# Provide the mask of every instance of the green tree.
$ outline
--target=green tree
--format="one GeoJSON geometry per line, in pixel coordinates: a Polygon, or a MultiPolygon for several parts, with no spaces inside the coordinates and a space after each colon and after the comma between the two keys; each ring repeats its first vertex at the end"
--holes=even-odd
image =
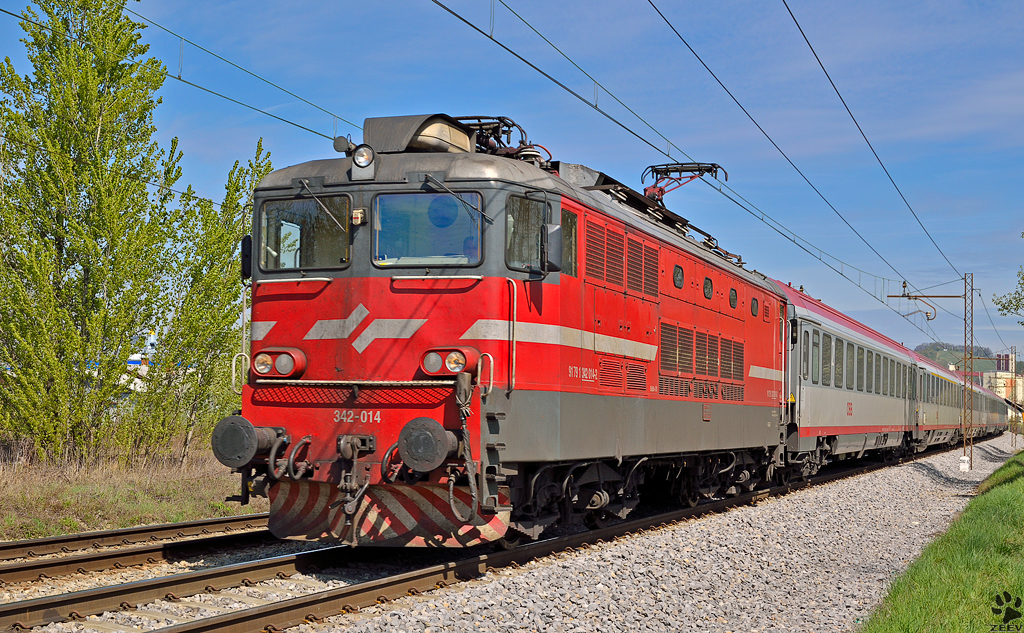
{"type": "Polygon", "coordinates": [[[32,74],[20,76],[8,58],[0,67],[0,233],[5,241],[0,253],[0,431],[16,438],[32,438],[38,453],[46,457],[84,459],[116,446],[129,458],[169,448],[175,435],[189,438],[213,414],[239,406],[225,378],[233,340],[240,338],[237,299],[240,288],[235,254],[239,237],[248,230],[248,195],[254,185],[270,168],[269,157],[258,144],[255,160],[230,172],[225,200],[220,206],[196,196],[190,187],[177,203],[171,188],[181,176],[176,138],[164,149],[155,142],[153,116],[167,71],[140,40],[142,26],[123,15],[125,0],[39,0],[38,13],[26,8],[21,24],[32,74]],[[126,371],[128,356],[141,350],[141,335],[156,331],[161,346],[148,371],[137,376],[126,371]]]}
{"type": "MultiPolygon", "coordinates": [[[[1007,316],[1011,315],[1022,318],[1018,323],[1024,327],[1024,265],[1018,269],[1018,283],[1015,291],[1004,295],[995,295],[992,299],[1002,315],[1007,316]]],[[[1024,232],[1021,237],[1024,238],[1024,232]]]]}
{"type": "Polygon", "coordinates": [[[207,432],[221,418],[239,407],[239,399],[230,392],[230,365],[233,354],[241,350],[242,304],[244,286],[240,283],[237,247],[242,236],[251,231],[251,194],[256,185],[271,169],[269,154],[263,151],[262,140],[257,145],[255,157],[243,168],[238,161],[229,173],[223,202],[219,205],[195,196],[189,187],[181,201],[182,209],[189,221],[181,227],[177,242],[180,248],[171,276],[170,293],[170,318],[160,326],[160,343],[145,376],[145,388],[135,395],[135,424],[123,427],[122,434],[131,434],[131,444],[139,448],[170,448],[168,441],[181,436],[181,460],[185,458],[197,431],[207,432]]]}
{"type": "Polygon", "coordinates": [[[97,444],[110,412],[124,392],[121,378],[139,332],[149,329],[166,308],[164,282],[171,259],[166,245],[173,237],[179,214],[167,189],[148,190],[147,181],[170,187],[181,175],[175,141],[164,151],[154,140],[153,114],[166,71],[158,60],[144,57],[148,47],[140,42],[141,26],[123,16],[123,0],[40,0],[39,15],[26,8],[21,24],[32,75],[20,76],[8,57],[0,68],[0,122],[3,132],[4,189],[0,198],[0,231],[6,241],[0,273],[0,312],[3,316],[0,363],[9,368],[0,392],[6,425],[18,434],[35,438],[38,446],[51,455],[84,455],[97,444]]]}

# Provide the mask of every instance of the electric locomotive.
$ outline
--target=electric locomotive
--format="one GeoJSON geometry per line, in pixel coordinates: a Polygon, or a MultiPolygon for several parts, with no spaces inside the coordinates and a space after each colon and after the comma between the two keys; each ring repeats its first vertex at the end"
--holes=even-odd
{"type": "Polygon", "coordinates": [[[641,193],[596,170],[556,160],[509,118],[425,115],[366,119],[361,146],[339,137],[334,147],[345,156],[274,170],[254,191],[253,235],[242,242],[243,277],[253,279],[249,349],[240,354],[242,410],[218,423],[211,440],[216,458],[242,475],[241,502],[254,493],[271,498],[269,528],[277,537],[339,541],[355,545],[463,547],[494,541],[509,545],[563,522],[598,526],[632,511],[643,489],[692,505],[707,497],[738,494],[774,480],[810,475],[829,460],[872,451],[898,452],[953,439],[946,427],[950,404],[941,409],[942,425],[917,424],[917,393],[908,390],[921,359],[861,325],[752,270],[709,235],[663,205],[665,192],[721,167],[702,163],[657,165],[644,172],[655,180],[641,193]],[[868,423],[829,419],[848,404],[868,423]],[[843,371],[862,380],[847,390],[843,371]],[[826,325],[831,356],[821,356],[826,325]],[[848,370],[838,354],[859,359],[848,370]]]}

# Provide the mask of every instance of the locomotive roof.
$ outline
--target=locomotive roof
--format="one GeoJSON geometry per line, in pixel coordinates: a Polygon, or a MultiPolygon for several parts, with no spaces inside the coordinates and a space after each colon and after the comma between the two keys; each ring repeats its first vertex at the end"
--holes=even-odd
{"type": "MultiPolygon", "coordinates": [[[[551,171],[544,170],[529,162],[481,153],[404,152],[376,154],[376,173],[373,181],[359,180],[357,184],[384,184],[407,183],[414,186],[422,184],[425,174],[429,173],[447,183],[482,181],[497,181],[569,197],[643,231],[781,299],[783,295],[773,282],[761,273],[743,268],[742,264],[733,262],[720,250],[698,241],[687,233],[687,221],[605,174],[581,165],[553,161],[551,171]]],[[[353,184],[350,175],[352,160],[349,156],[311,161],[273,171],[262,179],[256,189],[270,194],[274,190],[286,190],[298,193],[297,179],[322,179],[325,192],[332,187],[353,184]]]]}

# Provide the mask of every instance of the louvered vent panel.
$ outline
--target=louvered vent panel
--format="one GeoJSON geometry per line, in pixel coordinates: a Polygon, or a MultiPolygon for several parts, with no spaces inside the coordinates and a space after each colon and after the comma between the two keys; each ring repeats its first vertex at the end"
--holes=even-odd
{"type": "Polygon", "coordinates": [[[707,375],[712,376],[718,376],[718,364],[719,340],[717,336],[708,335],[708,340],[707,353],[708,357],[707,364],[707,375]]]}
{"type": "Polygon", "coordinates": [[[623,385],[622,365],[619,361],[601,358],[599,369],[599,384],[602,389],[618,391],[622,391],[623,385]]]}
{"type": "Polygon", "coordinates": [[[732,369],[733,347],[733,342],[727,339],[722,339],[720,343],[720,376],[724,379],[733,379],[732,369]]]}
{"type": "Polygon", "coordinates": [[[695,373],[698,375],[707,375],[708,371],[708,336],[706,333],[696,332],[696,369],[695,373]]]}
{"type": "Polygon", "coordinates": [[[643,249],[644,253],[643,257],[644,261],[643,268],[643,294],[653,297],[658,297],[658,249],[644,245],[643,249]]]}
{"type": "Polygon", "coordinates": [[[744,347],[744,343],[737,341],[733,345],[733,379],[739,381],[745,381],[744,347]]]}
{"type": "Polygon", "coordinates": [[[721,388],[722,399],[728,401],[735,401],[740,402],[744,400],[744,385],[739,385],[723,384],[721,388]]]}
{"type": "Polygon", "coordinates": [[[588,220],[586,226],[586,275],[594,279],[604,280],[605,264],[605,228],[588,220]]]}
{"type": "Polygon", "coordinates": [[[689,380],[665,376],[659,376],[659,394],[678,397],[688,397],[691,395],[689,390],[690,384],[689,380]]]}
{"type": "Polygon", "coordinates": [[[606,281],[611,284],[622,286],[624,281],[624,234],[609,230],[607,232],[606,277],[606,281]]]}
{"type": "Polygon", "coordinates": [[[678,341],[677,343],[678,329],[676,326],[662,323],[661,331],[660,367],[663,372],[674,372],[678,371],[678,341]]]}
{"type": "Polygon", "coordinates": [[[694,331],[689,329],[680,328],[678,332],[678,371],[691,374],[693,373],[694,344],[694,331]]]}
{"type": "Polygon", "coordinates": [[[647,391],[646,365],[627,363],[626,368],[626,387],[628,390],[641,391],[647,391]]]}
{"type": "Polygon", "coordinates": [[[643,292],[644,280],[643,253],[643,246],[641,242],[627,238],[627,288],[639,293],[643,292]]]}

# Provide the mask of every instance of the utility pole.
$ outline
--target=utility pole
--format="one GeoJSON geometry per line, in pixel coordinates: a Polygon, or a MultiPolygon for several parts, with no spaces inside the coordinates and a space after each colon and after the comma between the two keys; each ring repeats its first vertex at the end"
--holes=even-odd
{"type": "Polygon", "coordinates": [[[965,287],[964,300],[964,370],[965,374],[964,387],[964,413],[962,426],[965,431],[964,436],[964,454],[966,456],[968,444],[970,445],[969,467],[973,471],[973,385],[968,383],[968,379],[973,384],[974,379],[973,374],[974,361],[973,346],[973,273],[965,273],[964,278],[965,287]]]}

